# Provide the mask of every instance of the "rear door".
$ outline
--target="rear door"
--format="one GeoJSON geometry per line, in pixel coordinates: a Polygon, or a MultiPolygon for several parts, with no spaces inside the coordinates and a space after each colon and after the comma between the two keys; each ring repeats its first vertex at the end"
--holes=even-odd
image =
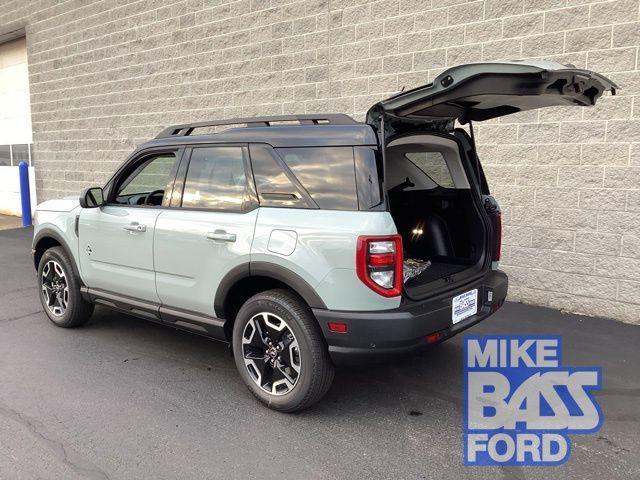
{"type": "Polygon", "coordinates": [[[156,303],[160,300],[156,294],[153,255],[154,230],[157,218],[169,202],[181,150],[177,148],[145,151],[128,162],[114,178],[107,193],[106,204],[98,208],[81,209],[78,228],[80,267],[87,287],[156,303]]]}
{"type": "Polygon", "coordinates": [[[219,334],[220,322],[210,318],[215,317],[214,304],[215,293],[222,278],[235,267],[248,264],[258,210],[255,190],[249,168],[247,145],[214,145],[189,148],[185,154],[185,160],[180,169],[170,208],[159,215],[155,230],[154,260],[157,292],[163,306],[161,312],[165,320],[176,321],[169,310],[188,311],[205,316],[201,318],[192,317],[194,329],[204,329],[213,334],[219,334]]]}
{"type": "MultiPolygon", "coordinates": [[[[453,131],[456,120],[462,124],[496,118],[518,112],[552,106],[593,106],[606,90],[614,96],[617,87],[611,80],[595,72],[544,60],[508,61],[474,63],[454,67],[445,71],[428,84],[396,95],[372,106],[367,114],[367,122],[376,129],[382,146],[387,145],[388,139],[408,132],[433,131],[453,131]]],[[[463,145],[466,155],[474,167],[469,173],[469,178],[478,189],[484,206],[491,219],[494,268],[500,257],[501,227],[500,208],[489,193],[489,189],[476,152],[473,138],[459,128],[453,133],[463,145]]]]}
{"type": "Polygon", "coordinates": [[[606,90],[614,94],[617,87],[612,81],[597,73],[548,61],[520,61],[486,62],[458,66],[447,70],[434,79],[432,83],[399,94],[374,105],[367,114],[367,122],[381,128],[381,119],[385,119],[385,137],[428,123],[435,129],[450,129],[454,120],[464,124],[470,121],[480,121],[499,117],[513,113],[550,106],[592,106],[606,90]]]}

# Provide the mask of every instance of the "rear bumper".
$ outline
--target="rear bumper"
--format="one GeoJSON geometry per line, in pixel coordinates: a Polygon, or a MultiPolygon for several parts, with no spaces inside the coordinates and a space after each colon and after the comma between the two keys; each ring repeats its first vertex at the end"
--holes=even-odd
{"type": "Polygon", "coordinates": [[[436,332],[440,334],[438,342],[446,339],[485,319],[501,307],[506,297],[508,286],[508,278],[504,272],[498,270],[489,272],[481,278],[450,291],[418,302],[408,302],[393,310],[360,312],[313,309],[327,342],[332,360],[337,364],[363,363],[373,360],[381,360],[388,356],[411,353],[427,347],[437,342],[427,342],[427,336],[436,332]],[[459,294],[478,288],[478,313],[454,325],[452,321],[452,298],[459,294]],[[342,334],[329,331],[327,322],[342,322],[347,324],[347,332],[342,334]]]}

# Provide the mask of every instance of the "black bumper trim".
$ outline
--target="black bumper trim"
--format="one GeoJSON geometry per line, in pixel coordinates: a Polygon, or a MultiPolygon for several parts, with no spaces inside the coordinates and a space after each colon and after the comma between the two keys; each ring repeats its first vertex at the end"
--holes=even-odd
{"type": "Polygon", "coordinates": [[[327,342],[332,360],[337,364],[352,363],[360,363],[372,360],[383,359],[387,356],[410,353],[430,346],[425,337],[433,333],[440,332],[441,336],[440,341],[453,336],[487,318],[502,305],[506,297],[508,286],[508,279],[504,272],[498,270],[489,272],[477,280],[444,293],[416,302],[406,302],[396,309],[380,311],[341,311],[318,309],[313,309],[327,342]],[[451,319],[451,301],[454,296],[478,288],[478,313],[454,325],[451,319]],[[343,322],[347,324],[348,333],[342,334],[329,331],[327,322],[343,322]],[[490,291],[492,300],[488,300],[490,291]]]}

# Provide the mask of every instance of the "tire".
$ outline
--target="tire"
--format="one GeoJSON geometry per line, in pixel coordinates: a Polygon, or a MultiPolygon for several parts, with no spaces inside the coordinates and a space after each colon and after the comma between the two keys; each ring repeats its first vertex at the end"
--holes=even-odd
{"type": "Polygon", "coordinates": [[[334,376],[334,367],[331,361],[320,329],[308,305],[292,291],[278,289],[259,293],[247,300],[238,313],[234,325],[232,338],[235,363],[242,379],[255,397],[272,409],[283,412],[294,412],[310,407],[324,396],[330,387],[334,376]],[[261,338],[266,338],[278,342],[272,347],[261,338]],[[270,367],[273,373],[272,382],[268,383],[270,367]],[[273,353],[273,348],[279,347],[281,351],[273,353]],[[260,358],[266,358],[271,360],[261,362],[260,358]],[[268,367],[270,362],[276,362],[274,366],[268,367]],[[283,328],[279,333],[274,327],[283,328]],[[260,368],[266,368],[265,372],[260,373],[260,368]]]}
{"type": "Polygon", "coordinates": [[[71,260],[62,247],[52,247],[44,252],[40,260],[38,268],[38,278],[39,296],[44,310],[51,322],[60,327],[69,328],[81,326],[89,320],[93,312],[94,305],[82,298],[80,290],[80,282],[74,273],[71,260]],[[56,295],[54,291],[60,292],[60,297],[56,295]],[[55,291],[51,288],[55,284],[55,291]]]}

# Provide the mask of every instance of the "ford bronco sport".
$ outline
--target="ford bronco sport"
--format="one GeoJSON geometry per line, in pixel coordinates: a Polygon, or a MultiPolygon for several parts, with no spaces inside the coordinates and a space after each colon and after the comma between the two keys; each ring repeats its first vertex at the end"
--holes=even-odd
{"type": "Polygon", "coordinates": [[[87,322],[96,304],[231,343],[237,369],[251,392],[266,405],[281,411],[294,411],[310,406],[324,395],[333,380],[334,364],[414,351],[444,340],[490,316],[505,302],[508,277],[498,269],[501,239],[501,211],[490,193],[475,147],[472,123],[545,106],[592,106],[606,89],[615,94],[615,85],[599,74],[555,63],[510,61],[463,65],[446,70],[431,83],[380,102],[369,110],[365,124],[344,115],[307,115],[215,121],[171,126],[133,152],[104,187],[87,188],[78,199],[51,200],[39,205],[32,249],[44,311],[55,325],[72,328],[87,322]],[[455,122],[469,125],[469,131],[454,127],[455,122]]]}

